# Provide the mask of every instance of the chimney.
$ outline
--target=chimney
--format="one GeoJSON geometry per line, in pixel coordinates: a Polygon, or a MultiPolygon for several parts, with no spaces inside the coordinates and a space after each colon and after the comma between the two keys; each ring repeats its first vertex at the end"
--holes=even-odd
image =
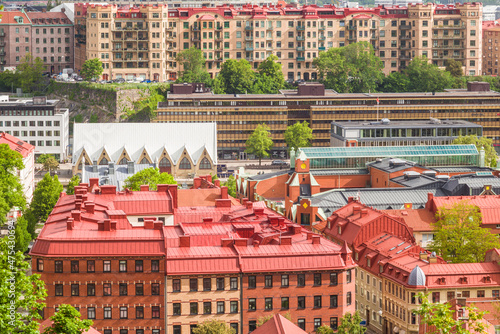
{"type": "Polygon", "coordinates": [[[155,219],[150,217],[146,218],[144,218],[144,228],[147,229],[154,229],[154,227],[155,219]]]}
{"type": "Polygon", "coordinates": [[[356,206],[353,207],[353,214],[357,214],[361,212],[361,207],[356,205],[356,206]]]}
{"type": "Polygon", "coordinates": [[[361,208],[361,217],[364,217],[368,215],[368,210],[367,208],[363,208],[362,210],[361,208]]]}
{"type": "Polygon", "coordinates": [[[63,197],[67,195],[66,192],[62,192],[59,194],[59,198],[63,197]]]}
{"type": "Polygon", "coordinates": [[[246,240],[248,239],[242,238],[236,238],[238,239],[234,239],[235,245],[235,246],[239,246],[244,247],[242,246],[247,246],[248,241],[246,240]]]}
{"type": "Polygon", "coordinates": [[[160,220],[159,222],[154,222],[154,230],[162,230],[163,224],[160,220]]]}
{"type": "Polygon", "coordinates": [[[67,230],[73,230],[74,225],[74,221],[73,218],[68,218],[67,221],[67,230]]]}
{"type": "Polygon", "coordinates": [[[71,212],[71,216],[74,220],[75,221],[80,221],[81,219],[81,211],[77,210],[72,210],[71,212]]]}
{"type": "Polygon", "coordinates": [[[253,203],[251,201],[247,201],[245,204],[246,208],[250,210],[254,209],[253,208],[253,203]]]}
{"type": "Polygon", "coordinates": [[[307,235],[307,240],[311,240],[313,237],[314,233],[310,232],[308,232],[307,235]]]}
{"type": "MultiPolygon", "coordinates": [[[[290,236],[281,236],[280,239],[280,245],[291,245],[292,243],[292,237],[290,236]]],[[[313,240],[314,242],[314,239],[313,240]]]]}
{"type": "Polygon", "coordinates": [[[168,185],[168,190],[169,192],[172,197],[173,204],[173,208],[177,208],[178,206],[178,199],[177,194],[178,188],[177,184],[171,184],[173,185],[168,185]]]}
{"type": "Polygon", "coordinates": [[[294,235],[301,234],[302,228],[301,226],[297,224],[292,224],[294,225],[290,225],[292,231],[294,235]]]}
{"type": "MultiPolygon", "coordinates": [[[[77,186],[80,187],[85,188],[85,191],[88,192],[89,188],[89,183],[81,183],[77,186]]],[[[76,192],[76,188],[75,186],[75,190],[76,192]]]]}
{"type": "Polygon", "coordinates": [[[201,186],[201,178],[199,177],[195,177],[193,180],[193,189],[199,189],[201,186]]]}
{"type": "Polygon", "coordinates": [[[183,235],[185,236],[180,236],[179,239],[180,243],[180,247],[190,247],[190,236],[188,235],[183,235]]]}
{"type": "Polygon", "coordinates": [[[246,207],[246,203],[249,202],[248,198],[242,198],[241,200],[241,204],[246,207]]]}
{"type": "Polygon", "coordinates": [[[228,188],[226,186],[222,186],[224,187],[221,187],[221,198],[224,199],[228,199],[228,188]]]}
{"type": "Polygon", "coordinates": [[[216,199],[215,202],[217,208],[230,208],[231,206],[231,200],[229,199],[216,199]]]}
{"type": "Polygon", "coordinates": [[[135,170],[134,161],[128,161],[127,164],[127,172],[128,174],[132,174],[136,173],[133,171],[135,170]]]}
{"type": "Polygon", "coordinates": [[[220,180],[218,179],[216,181],[215,179],[213,183],[216,187],[220,187],[220,180]]]}
{"type": "Polygon", "coordinates": [[[92,166],[92,171],[93,173],[97,173],[98,171],[98,169],[97,160],[94,160],[92,166]]]}
{"type": "Polygon", "coordinates": [[[110,175],[114,175],[114,164],[113,162],[109,162],[108,173],[110,175]]]}
{"type": "Polygon", "coordinates": [[[61,9],[62,14],[63,13],[65,13],[65,9],[63,6],[61,9]]]}
{"type": "Polygon", "coordinates": [[[348,197],[348,203],[350,203],[354,201],[354,197],[348,197]]]}
{"type": "Polygon", "coordinates": [[[117,227],[117,222],[115,221],[111,221],[110,224],[110,230],[112,231],[116,231],[117,227]]]}
{"type": "Polygon", "coordinates": [[[111,223],[110,219],[104,219],[104,221],[103,225],[104,231],[110,231],[111,229],[111,223]]]}
{"type": "Polygon", "coordinates": [[[140,191],[143,192],[149,191],[149,185],[141,185],[140,187],[140,191]]]}
{"type": "Polygon", "coordinates": [[[101,194],[116,194],[116,186],[114,185],[105,185],[101,186],[101,194]]]}
{"type": "Polygon", "coordinates": [[[208,174],[210,175],[206,175],[205,178],[208,182],[212,183],[212,175],[208,174]]]}
{"type": "Polygon", "coordinates": [[[94,186],[98,186],[99,184],[99,178],[90,178],[89,181],[89,189],[92,190],[94,186]]]}
{"type": "Polygon", "coordinates": [[[75,209],[77,210],[81,210],[82,202],[82,201],[83,200],[79,199],[75,201],[75,209]]]}
{"type": "Polygon", "coordinates": [[[430,264],[436,264],[437,262],[437,256],[433,253],[432,252],[428,259],[430,264]]]}
{"type": "Polygon", "coordinates": [[[419,255],[420,260],[427,260],[428,254],[425,252],[420,252],[419,255]]]}
{"type": "Polygon", "coordinates": [[[318,235],[313,235],[312,238],[312,244],[320,244],[320,236],[318,235]]]}
{"type": "Polygon", "coordinates": [[[170,185],[162,185],[158,184],[157,187],[157,192],[166,192],[164,193],[168,192],[169,186],[170,185]]]}
{"type": "Polygon", "coordinates": [[[228,247],[232,245],[233,243],[233,239],[226,238],[222,238],[221,241],[221,247],[228,247]]]}
{"type": "Polygon", "coordinates": [[[264,216],[264,208],[258,207],[260,208],[254,208],[254,214],[257,216],[264,216]]]}
{"type": "Polygon", "coordinates": [[[87,213],[94,214],[95,210],[95,203],[89,201],[85,201],[87,202],[84,202],[86,211],[87,213]]]}

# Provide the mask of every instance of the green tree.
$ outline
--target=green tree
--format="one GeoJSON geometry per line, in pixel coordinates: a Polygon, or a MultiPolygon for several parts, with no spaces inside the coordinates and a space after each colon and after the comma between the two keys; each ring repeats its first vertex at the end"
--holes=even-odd
{"type": "Polygon", "coordinates": [[[316,334],[334,334],[334,330],[330,327],[326,325],[323,325],[316,329],[316,334]]]}
{"type": "Polygon", "coordinates": [[[34,58],[31,53],[27,53],[20,63],[16,68],[16,73],[19,78],[19,84],[24,92],[35,92],[39,90],[40,86],[43,82],[43,73],[45,69],[43,61],[38,57],[34,58]]]}
{"type": "Polygon", "coordinates": [[[57,171],[55,170],[59,169],[59,162],[52,156],[51,156],[44,160],[43,165],[44,170],[49,171],[47,172],[57,171]]]}
{"type": "Polygon", "coordinates": [[[140,92],[141,97],[133,103],[134,109],[129,111],[127,117],[127,121],[132,122],[149,122],[156,117],[156,112],[158,103],[165,101],[165,96],[161,92],[159,87],[154,86],[144,90],[145,91],[140,92]]]}
{"type": "Polygon", "coordinates": [[[484,137],[480,137],[480,138],[475,135],[470,135],[466,136],[461,136],[455,139],[452,143],[453,145],[474,144],[480,152],[483,148],[485,152],[485,166],[496,167],[497,165],[497,161],[498,157],[496,152],[493,146],[492,139],[484,137]]]}
{"type": "Polygon", "coordinates": [[[160,173],[158,168],[154,168],[150,168],[144,169],[133,175],[129,177],[125,180],[124,187],[134,191],[139,191],[141,185],[149,185],[151,190],[156,190],[158,184],[177,184],[172,175],[165,173],[160,173]]]}
{"type": "Polygon", "coordinates": [[[429,326],[426,333],[433,334],[445,334],[450,333],[461,334],[484,333],[488,333],[486,330],[486,325],[482,320],[484,316],[487,312],[479,311],[474,307],[466,306],[462,308],[467,316],[466,318],[462,318],[454,316],[455,311],[450,309],[450,304],[446,303],[431,303],[429,300],[429,293],[425,294],[419,292],[418,297],[422,302],[416,312],[421,317],[421,322],[429,326]]]}
{"type": "Polygon", "coordinates": [[[255,154],[259,159],[259,165],[261,165],[261,159],[264,157],[269,157],[269,151],[273,145],[273,141],[271,137],[271,133],[269,132],[270,128],[265,124],[259,124],[254,131],[249,137],[246,143],[246,149],[245,151],[249,154],[255,154]]]}
{"type": "MultiPolygon", "coordinates": [[[[63,190],[63,186],[59,181],[57,175],[51,177],[49,173],[46,173],[43,179],[38,183],[33,195],[33,199],[27,214],[28,221],[31,226],[35,225],[39,222],[45,222],[48,216],[53,209],[59,198],[60,194],[63,190]]],[[[34,232],[31,236],[35,237],[34,232]]]]}
{"type": "Polygon", "coordinates": [[[18,207],[19,209],[23,209],[26,203],[24,196],[23,188],[17,175],[17,171],[23,169],[24,167],[21,154],[13,150],[6,144],[0,144],[0,225],[5,223],[7,215],[13,207],[18,207]]]}
{"type": "Polygon", "coordinates": [[[51,154],[42,154],[37,158],[36,163],[40,164],[44,164],[47,159],[51,157],[53,158],[55,157],[51,154]]]}
{"type": "Polygon", "coordinates": [[[207,320],[200,324],[195,328],[193,329],[193,333],[196,334],[234,334],[235,330],[231,328],[228,324],[223,321],[213,319],[215,320],[207,320]]]}
{"type": "Polygon", "coordinates": [[[101,61],[97,58],[92,58],[94,59],[87,59],[82,66],[81,73],[80,71],[81,76],[87,80],[96,79],[100,77],[103,72],[103,65],[101,61]]]}
{"type": "Polygon", "coordinates": [[[214,81],[214,92],[217,94],[241,94],[252,93],[254,84],[255,74],[251,67],[250,63],[244,59],[239,60],[229,59],[222,64],[221,69],[214,81]]]}
{"type": "Polygon", "coordinates": [[[177,79],[176,83],[203,83],[210,88],[212,85],[212,80],[206,68],[206,60],[203,54],[202,50],[193,46],[190,48],[182,51],[177,54],[176,61],[182,66],[183,70],[180,74],[179,78],[177,79]]]}
{"type": "Polygon", "coordinates": [[[451,74],[451,76],[456,77],[463,77],[462,62],[459,61],[454,59],[447,59],[445,63],[446,65],[445,70],[451,74]]]}
{"type": "Polygon", "coordinates": [[[452,86],[453,80],[449,72],[441,70],[437,66],[430,63],[426,57],[416,57],[409,63],[408,67],[404,70],[404,74],[408,77],[408,91],[415,92],[439,92],[444,90],[444,89],[452,86]]]}
{"type": "Polygon", "coordinates": [[[337,333],[340,334],[363,334],[366,330],[367,329],[360,324],[362,320],[357,310],[354,314],[354,315],[348,312],[344,314],[344,315],[340,320],[340,326],[339,324],[337,333]]]}
{"type": "Polygon", "coordinates": [[[278,57],[274,55],[270,55],[268,58],[259,65],[257,70],[256,79],[253,90],[253,93],[258,94],[278,94],[280,90],[284,88],[285,81],[282,70],[282,65],[276,61],[278,61],[278,57]]]}
{"type": "Polygon", "coordinates": [[[383,92],[408,92],[409,79],[404,73],[398,72],[393,72],[384,78],[379,90],[383,92]]]}
{"type": "Polygon", "coordinates": [[[23,253],[27,251],[28,249],[29,244],[32,239],[31,240],[31,235],[28,230],[28,223],[27,219],[23,216],[22,216],[18,218],[15,224],[15,250],[23,253]]]}
{"type": "Polygon", "coordinates": [[[332,48],[325,52],[320,52],[319,57],[313,60],[313,64],[317,67],[320,80],[325,84],[325,88],[329,88],[341,93],[353,93],[375,91],[384,78],[382,70],[383,66],[381,60],[375,55],[373,47],[368,42],[351,43],[346,47],[332,48]]]}
{"type": "Polygon", "coordinates": [[[79,176],[78,175],[74,175],[69,181],[66,192],[69,195],[73,195],[75,192],[75,187],[79,185],[81,181],[79,176]]]}
{"type": "Polygon", "coordinates": [[[28,275],[30,268],[30,264],[26,261],[22,252],[14,252],[13,240],[8,237],[0,238],[0,333],[14,333],[35,334],[39,333],[38,328],[39,324],[36,320],[41,318],[38,312],[42,310],[45,306],[44,300],[47,295],[44,283],[40,278],[39,274],[28,275]]]}
{"type": "Polygon", "coordinates": [[[54,314],[50,319],[53,321],[53,325],[51,327],[47,327],[43,333],[44,334],[81,334],[88,330],[93,323],[92,320],[87,319],[82,321],[80,312],[70,305],[62,304],[59,307],[59,311],[54,314]]]}
{"type": "Polygon", "coordinates": [[[55,7],[52,5],[52,1],[50,0],[49,0],[47,2],[47,11],[49,11],[53,8],[55,7]]]}
{"type": "Polygon", "coordinates": [[[468,201],[464,200],[453,204],[449,206],[444,206],[438,209],[434,226],[434,239],[430,245],[430,249],[441,255],[446,261],[450,261],[454,263],[465,263],[480,262],[484,261],[486,251],[493,248],[500,248],[500,243],[497,235],[490,232],[490,230],[481,227],[482,218],[479,208],[468,201]]]}
{"type": "Polygon", "coordinates": [[[313,138],[312,131],[307,121],[301,122],[303,123],[298,122],[290,126],[288,126],[284,134],[285,141],[287,144],[289,151],[292,147],[295,151],[299,148],[304,147],[309,147],[313,138]]]}
{"type": "Polygon", "coordinates": [[[223,185],[227,187],[228,189],[228,194],[231,196],[235,198],[237,197],[236,186],[236,180],[234,176],[232,175],[230,175],[227,180],[223,185]]]}

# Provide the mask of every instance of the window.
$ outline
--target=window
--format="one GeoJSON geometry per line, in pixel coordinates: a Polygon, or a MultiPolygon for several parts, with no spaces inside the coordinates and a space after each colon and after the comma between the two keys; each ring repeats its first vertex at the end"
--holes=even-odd
{"type": "Polygon", "coordinates": [[[136,296],[140,296],[144,295],[144,287],[143,283],[136,283],[135,286],[135,292],[136,296]]]}
{"type": "Polygon", "coordinates": [[[55,261],[55,273],[62,273],[63,271],[63,262],[61,261],[55,261]]]}
{"type": "Polygon", "coordinates": [[[435,303],[439,303],[440,301],[440,292],[433,292],[432,295],[432,302],[435,303]]]}
{"type": "Polygon", "coordinates": [[[110,307],[104,307],[104,319],[112,319],[112,308],[110,307]]]}
{"type": "Polygon", "coordinates": [[[120,319],[127,319],[128,317],[128,308],[126,306],[122,306],[121,308],[120,306],[120,319]]]}
{"type": "Polygon", "coordinates": [[[271,298],[265,298],[265,310],[272,310],[273,308],[273,299],[271,298]]]}
{"type": "Polygon", "coordinates": [[[144,307],[142,306],[136,306],[136,319],[144,319],[144,307]]]}
{"type": "Polygon", "coordinates": [[[238,313],[238,301],[231,301],[230,304],[230,313],[238,313]]]}
{"type": "Polygon", "coordinates": [[[233,330],[234,334],[238,334],[238,327],[239,329],[238,323],[230,323],[230,326],[234,331],[233,330]]]}
{"type": "Polygon", "coordinates": [[[297,277],[297,286],[300,287],[304,287],[305,285],[305,274],[298,274],[297,277]]]}
{"type": "Polygon", "coordinates": [[[317,330],[321,325],[321,318],[314,318],[314,330],[317,330]]]}
{"type": "Polygon", "coordinates": [[[253,321],[249,321],[249,330],[250,332],[254,331],[257,327],[257,323],[256,320],[251,320],[253,321]]]}
{"type": "Polygon", "coordinates": [[[63,296],[63,285],[61,284],[55,284],[55,296],[63,296]]]}
{"type": "Polygon", "coordinates": [[[172,280],[173,292],[180,292],[181,290],[181,284],[180,279],[174,279],[172,280]]]}
{"type": "Polygon", "coordinates": [[[447,299],[448,301],[455,298],[455,292],[453,291],[448,291],[447,294],[447,299]]]}
{"type": "Polygon", "coordinates": [[[197,315],[198,313],[198,303],[196,302],[191,302],[190,305],[190,314],[193,315],[197,315]]]}
{"type": "Polygon", "coordinates": [[[203,291],[210,291],[211,289],[211,278],[203,278],[203,291]]]}
{"type": "Polygon", "coordinates": [[[314,276],[314,286],[321,286],[321,273],[315,273],[314,276]]]}
{"type": "Polygon", "coordinates": [[[119,263],[119,271],[122,272],[127,272],[127,261],[125,260],[120,260],[119,263]]]}
{"type": "Polygon", "coordinates": [[[305,319],[298,319],[297,322],[297,326],[303,330],[305,331],[305,319]]]}
{"type": "Polygon", "coordinates": [[[338,296],[336,295],[330,295],[330,308],[337,308],[338,306],[338,296]]]}
{"type": "Polygon", "coordinates": [[[217,290],[221,291],[224,290],[225,282],[224,283],[224,279],[222,276],[221,278],[217,278],[216,282],[217,290]]]}
{"type": "Polygon", "coordinates": [[[181,334],[181,325],[174,325],[173,328],[173,334],[181,334]]]}
{"type": "Polygon", "coordinates": [[[152,283],[151,288],[151,294],[154,295],[160,295],[160,284],[158,283],[152,283]]]}
{"type": "Polygon", "coordinates": [[[350,269],[346,271],[346,283],[351,283],[351,269],[350,269]]]}
{"type": "Polygon", "coordinates": [[[103,272],[111,272],[111,264],[110,260],[107,260],[103,261],[103,272]]]}
{"type": "Polygon", "coordinates": [[[238,290],[238,278],[236,277],[231,277],[230,280],[230,290],[238,290]]]}
{"type": "Polygon", "coordinates": [[[218,301],[217,304],[217,314],[224,314],[225,312],[225,305],[224,301],[218,301]]]}
{"type": "Polygon", "coordinates": [[[90,319],[94,319],[96,318],[95,307],[90,307],[88,308],[87,309],[87,318],[90,319]]]}
{"type": "Polygon", "coordinates": [[[111,283],[103,283],[103,296],[111,296],[111,283]]]}
{"type": "Polygon", "coordinates": [[[335,273],[330,273],[330,285],[337,285],[338,283],[338,274],[334,272],[335,273]]]}
{"type": "Polygon", "coordinates": [[[79,285],[77,284],[71,284],[71,296],[79,296],[79,285]]]}
{"type": "Polygon", "coordinates": [[[248,310],[251,311],[255,311],[256,309],[256,299],[254,298],[250,298],[248,301],[248,310]]]}
{"type": "Polygon", "coordinates": [[[266,275],[265,278],[265,287],[268,288],[269,288],[273,286],[272,281],[272,275],[266,275]]]}
{"type": "Polygon", "coordinates": [[[338,318],[336,317],[331,317],[330,320],[330,328],[334,330],[337,330],[338,326],[338,318]]]}
{"type": "Polygon", "coordinates": [[[485,297],[485,291],[483,290],[478,290],[477,292],[477,296],[478,298],[481,297],[485,297]]]}
{"type": "Polygon", "coordinates": [[[202,169],[210,169],[212,168],[211,165],[210,161],[206,158],[203,158],[201,162],[200,163],[199,168],[202,169]]]}
{"type": "Polygon", "coordinates": [[[87,263],[87,271],[88,273],[92,273],[95,272],[95,260],[88,260],[87,263]]]}
{"type": "Polygon", "coordinates": [[[143,272],[143,260],[135,260],[135,271],[138,272],[143,272]]]}
{"type": "Polygon", "coordinates": [[[314,308],[321,308],[322,306],[322,296],[314,296],[314,308]]]}
{"type": "Polygon", "coordinates": [[[305,298],[307,297],[303,296],[298,296],[297,299],[298,300],[298,304],[297,308],[300,309],[305,309],[305,298]]]}
{"type": "Polygon", "coordinates": [[[87,296],[95,296],[95,284],[91,283],[88,283],[87,286],[87,296]]]}
{"type": "Polygon", "coordinates": [[[282,310],[286,310],[289,309],[289,297],[282,297],[281,300],[281,308],[282,310]]]}
{"type": "Polygon", "coordinates": [[[71,261],[71,273],[78,273],[79,271],[79,261],[71,261]]]}
{"type": "Polygon", "coordinates": [[[287,275],[282,275],[281,278],[281,286],[284,287],[288,287],[289,285],[289,276],[287,275]]]}
{"type": "Polygon", "coordinates": [[[191,164],[187,158],[185,156],[181,161],[179,167],[179,169],[191,169],[191,164]]]}
{"type": "Polygon", "coordinates": [[[248,288],[256,288],[256,276],[249,276],[248,279],[248,288]]]}
{"type": "Polygon", "coordinates": [[[153,319],[158,318],[160,318],[160,306],[152,306],[152,317],[153,319]]]}
{"type": "Polygon", "coordinates": [[[500,296],[500,290],[492,290],[492,297],[495,298],[499,298],[500,296]]]}
{"type": "Polygon", "coordinates": [[[191,292],[196,291],[198,291],[198,279],[194,278],[196,279],[190,279],[190,290],[191,292]]]}
{"type": "Polygon", "coordinates": [[[203,314],[211,314],[212,312],[212,303],[210,302],[204,302],[203,305],[203,314]]]}
{"type": "Polygon", "coordinates": [[[151,260],[151,271],[154,272],[159,272],[159,260],[151,260]]]}
{"type": "Polygon", "coordinates": [[[122,296],[126,296],[128,294],[127,283],[119,283],[119,295],[122,296]]]}
{"type": "Polygon", "coordinates": [[[347,292],[346,299],[346,303],[347,305],[351,305],[352,302],[351,297],[351,292],[347,292]]]}
{"type": "Polygon", "coordinates": [[[175,316],[181,315],[181,303],[173,303],[173,315],[177,315],[175,316]]]}

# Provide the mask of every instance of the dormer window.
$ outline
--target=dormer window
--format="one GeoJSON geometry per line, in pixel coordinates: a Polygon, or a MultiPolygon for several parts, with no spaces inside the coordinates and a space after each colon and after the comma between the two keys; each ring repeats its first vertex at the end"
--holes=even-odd
{"type": "Polygon", "coordinates": [[[338,226],[338,234],[341,235],[342,234],[342,230],[341,226],[338,226]]]}
{"type": "Polygon", "coordinates": [[[491,277],[489,276],[485,276],[484,278],[484,282],[487,283],[491,283],[491,277]]]}
{"type": "Polygon", "coordinates": [[[382,273],[383,271],[383,265],[379,265],[379,272],[382,273]]]}
{"type": "Polygon", "coordinates": [[[438,279],[438,284],[442,285],[446,284],[446,279],[443,277],[439,278],[438,279]]]}
{"type": "Polygon", "coordinates": [[[369,258],[367,258],[367,266],[370,267],[371,267],[371,259],[369,258]]]}
{"type": "Polygon", "coordinates": [[[468,278],[466,277],[461,277],[460,279],[460,283],[463,284],[467,284],[468,282],[468,278]]]}

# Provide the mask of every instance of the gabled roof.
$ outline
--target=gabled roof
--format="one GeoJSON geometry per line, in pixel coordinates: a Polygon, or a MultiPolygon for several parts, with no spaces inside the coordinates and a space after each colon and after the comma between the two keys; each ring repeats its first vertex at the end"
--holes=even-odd
{"type": "Polygon", "coordinates": [[[132,159],[137,160],[145,148],[153,162],[160,158],[164,148],[166,149],[171,158],[174,165],[178,163],[185,148],[195,164],[199,161],[205,149],[213,162],[217,164],[217,132],[215,123],[76,123],[74,130],[74,153],[72,163],[76,164],[83,148],[94,161],[104,147],[111,158],[118,160],[124,148],[132,159]]]}
{"type": "Polygon", "coordinates": [[[35,147],[27,142],[23,141],[18,138],[6,133],[1,132],[0,135],[0,144],[7,144],[11,150],[13,150],[19,153],[25,158],[27,157],[34,152],[35,147]]]}
{"type": "Polygon", "coordinates": [[[308,333],[304,331],[283,316],[279,314],[275,314],[272,318],[256,329],[253,333],[256,334],[305,334],[308,333]]]}
{"type": "Polygon", "coordinates": [[[30,19],[24,11],[2,11],[1,17],[0,20],[0,25],[7,24],[21,24],[30,25],[31,23],[30,19]],[[23,19],[23,23],[18,23],[16,19],[18,17],[22,17],[23,19]]]}

